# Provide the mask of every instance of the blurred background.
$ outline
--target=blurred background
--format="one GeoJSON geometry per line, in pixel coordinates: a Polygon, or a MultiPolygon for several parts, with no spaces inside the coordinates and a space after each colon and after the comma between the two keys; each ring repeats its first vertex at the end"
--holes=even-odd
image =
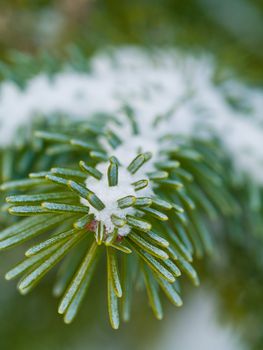
{"type": "Polygon", "coordinates": [[[59,61],[67,59],[74,47],[80,48],[88,55],[99,48],[111,45],[130,44],[167,46],[176,45],[191,50],[201,50],[206,49],[216,54],[220,62],[231,66],[235,69],[245,78],[255,83],[262,84],[263,78],[263,2],[259,0],[190,0],[186,1],[174,0],[106,0],[0,0],[0,52],[2,60],[11,63],[17,50],[20,54],[19,59],[26,61],[26,56],[21,54],[28,54],[57,57],[59,61]]]}
{"type": "MultiPolygon", "coordinates": [[[[73,61],[84,54],[88,57],[95,51],[108,46],[134,44],[142,46],[179,47],[191,53],[207,51],[214,55],[218,64],[235,72],[239,79],[257,86],[263,86],[263,0],[106,0],[0,0],[0,79],[16,78],[20,75],[27,79],[43,69],[56,70],[69,60],[73,61]]],[[[227,276],[224,271],[215,271],[209,259],[209,267],[205,262],[199,265],[204,286],[198,292],[186,283],[184,294],[185,306],[181,311],[167,306],[165,321],[154,321],[143,294],[138,293],[132,319],[129,325],[124,325],[119,332],[112,331],[107,320],[104,279],[96,282],[88,294],[78,318],[72,326],[64,326],[56,311],[58,301],[52,297],[52,278],[47,279],[27,297],[19,296],[14,284],[5,282],[3,276],[8,267],[17,260],[17,252],[0,255],[0,348],[19,350],[31,349],[42,350],[122,349],[183,350],[222,350],[263,349],[262,335],[263,315],[262,305],[263,279],[256,253],[244,252],[242,242],[235,245],[229,244],[233,262],[227,276]],[[236,269],[237,258],[243,269],[236,269]]]]}

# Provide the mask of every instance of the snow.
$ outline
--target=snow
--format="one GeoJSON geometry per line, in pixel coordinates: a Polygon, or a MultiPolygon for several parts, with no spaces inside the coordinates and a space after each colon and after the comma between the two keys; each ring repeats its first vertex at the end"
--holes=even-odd
{"type": "MultiPolygon", "coordinates": [[[[117,201],[122,198],[128,196],[132,196],[136,197],[141,196],[145,196],[149,197],[153,194],[150,186],[140,191],[136,192],[131,184],[148,176],[142,172],[138,172],[133,175],[128,172],[127,168],[123,166],[119,166],[118,177],[118,185],[113,187],[109,187],[107,175],[108,163],[101,163],[96,167],[104,176],[99,180],[89,176],[85,182],[87,188],[95,193],[98,197],[105,204],[105,208],[100,211],[90,205],[86,199],[81,198],[81,203],[90,207],[89,213],[94,215],[96,220],[104,223],[107,229],[107,233],[111,233],[115,228],[111,220],[111,216],[115,215],[125,220],[126,215],[131,215],[135,213],[134,207],[129,207],[124,209],[120,209],[117,204],[117,201]],[[144,177],[141,177],[143,173],[144,177]]],[[[127,225],[118,229],[118,234],[125,237],[130,231],[130,227],[127,225]]]]}
{"type": "Polygon", "coordinates": [[[106,111],[120,116],[123,105],[127,104],[133,108],[140,128],[140,135],[131,138],[129,129],[121,128],[120,133],[123,139],[128,142],[115,152],[122,160],[129,163],[136,153],[139,144],[147,151],[153,151],[154,155],[158,149],[157,137],[168,132],[181,134],[206,136],[216,134],[220,138],[232,157],[239,171],[246,172],[259,182],[263,184],[263,122],[262,109],[263,105],[262,90],[249,87],[232,78],[227,80],[220,87],[212,83],[216,65],[208,54],[198,57],[186,56],[174,49],[145,51],[132,47],[117,48],[109,53],[98,53],[91,61],[91,73],[81,73],[66,69],[58,73],[51,79],[43,74],[37,76],[28,82],[26,89],[22,91],[12,82],[4,82],[0,88],[0,143],[4,145],[12,142],[17,126],[25,124],[33,117],[36,112],[46,115],[55,111],[63,112],[73,117],[84,118],[93,113],[106,111]],[[238,98],[246,108],[234,108],[226,100],[226,95],[230,95],[238,98]],[[153,120],[158,117],[170,112],[165,121],[159,124],[157,128],[152,127],[153,120]],[[126,157],[128,149],[131,157],[126,157]]]}

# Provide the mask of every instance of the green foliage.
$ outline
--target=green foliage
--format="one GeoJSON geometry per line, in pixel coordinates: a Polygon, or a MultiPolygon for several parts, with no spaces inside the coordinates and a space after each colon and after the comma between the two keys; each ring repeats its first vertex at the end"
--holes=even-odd
{"type": "MultiPolygon", "coordinates": [[[[7,279],[20,278],[18,289],[23,294],[27,293],[54,267],[63,260],[63,264],[67,265],[78,257],[79,247],[86,246],[87,254],[68,276],[60,276],[64,281],[56,294],[62,296],[58,312],[63,314],[65,322],[70,323],[75,317],[83,298],[94,275],[97,263],[103,263],[103,255],[107,256],[108,306],[110,320],[113,328],[119,328],[120,311],[123,320],[130,319],[131,286],[143,276],[151,308],[158,319],[162,318],[160,291],[176,306],[181,306],[182,302],[179,284],[182,275],[188,276],[195,286],[199,284],[199,278],[192,264],[195,257],[201,257],[206,253],[212,253],[212,237],[208,232],[208,220],[215,220],[221,213],[225,215],[237,215],[240,209],[225,185],[224,160],[219,149],[219,145],[195,140],[181,142],[179,147],[160,149],[161,154],[165,152],[168,160],[155,163],[156,171],[147,172],[148,179],[141,179],[131,184],[136,192],[136,196],[120,196],[116,204],[120,209],[133,208],[133,214],[120,217],[112,214],[111,220],[115,228],[111,233],[107,231],[104,222],[95,220],[94,214],[89,213],[91,207],[101,212],[105,207],[104,201],[88,188],[86,181],[90,176],[99,181],[106,176],[109,188],[118,185],[118,173],[123,166],[118,159],[105,152],[98,142],[98,137],[102,135],[111,142],[113,134],[109,140],[107,128],[107,117],[99,119],[95,117],[83,122],[69,122],[59,118],[50,125],[50,121],[45,124],[41,131],[37,131],[33,140],[40,145],[38,151],[43,159],[40,164],[51,165],[51,169],[44,172],[38,161],[28,164],[29,178],[13,180],[2,183],[1,189],[9,193],[6,199],[7,203],[3,208],[13,215],[30,217],[9,226],[0,233],[0,249],[4,250],[21,244],[43,233],[47,237],[36,243],[26,251],[26,258],[6,274],[7,279]],[[107,171],[103,175],[95,166],[106,159],[108,163],[107,171]],[[155,193],[149,197],[141,196],[140,191],[151,185],[155,193]],[[132,231],[126,236],[120,236],[119,231],[125,224],[132,231]],[[52,130],[63,130],[59,134],[52,130]],[[84,205],[80,198],[87,200],[84,205]],[[211,164],[210,159],[217,160],[211,164]]],[[[151,153],[140,153],[125,169],[133,175],[142,170],[151,157],[151,153]]],[[[16,150],[10,151],[15,162],[16,150]]]]}

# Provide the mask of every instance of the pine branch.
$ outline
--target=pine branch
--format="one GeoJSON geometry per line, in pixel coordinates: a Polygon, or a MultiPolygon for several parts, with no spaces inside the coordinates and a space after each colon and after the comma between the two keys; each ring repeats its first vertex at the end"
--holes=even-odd
{"type": "MultiPolygon", "coordinates": [[[[195,286],[199,284],[199,278],[192,264],[194,259],[212,251],[212,238],[207,229],[207,216],[213,220],[222,214],[235,214],[238,206],[225,187],[222,160],[209,144],[195,140],[166,148],[160,142],[160,157],[155,158],[153,163],[151,152],[139,153],[126,165],[99,144],[99,140],[102,136],[114,150],[120,146],[120,137],[107,127],[108,119],[103,119],[98,122],[92,121],[63,124],[62,133],[53,132],[47,124],[46,130],[34,133],[40,141],[42,158],[53,167],[48,171],[38,166],[28,167],[30,172],[28,179],[13,180],[2,184],[1,189],[13,194],[6,197],[10,214],[14,215],[31,216],[7,228],[0,233],[0,250],[6,249],[23,243],[28,240],[41,234],[49,235],[27,250],[25,260],[7,273],[5,278],[12,279],[20,276],[19,289],[22,294],[27,293],[54,267],[70,252],[75,245],[80,248],[81,242],[85,237],[89,238],[89,246],[87,254],[75,269],[75,274],[70,281],[61,285],[59,294],[63,294],[58,313],[63,314],[65,322],[69,323],[74,319],[94,274],[97,263],[101,261],[97,252],[103,252],[107,255],[108,287],[108,307],[110,319],[113,328],[119,328],[119,301],[121,301],[123,320],[129,319],[131,287],[136,277],[132,267],[139,260],[139,274],[143,275],[150,305],[157,319],[162,318],[160,291],[177,307],[183,304],[177,288],[181,275],[187,275],[195,286]],[[108,208],[108,197],[113,189],[121,192],[114,200],[114,210],[108,208]],[[105,193],[97,193],[88,186],[95,183],[95,188],[105,188],[105,193]],[[126,186],[122,187],[123,173],[126,177],[126,186]],[[106,211],[110,212],[109,220],[104,221],[106,211]],[[147,164],[152,161],[150,172],[147,164]],[[127,195],[127,187],[132,192],[127,195]],[[123,189],[126,195],[120,195],[123,189]],[[52,164],[63,164],[56,167],[52,164]],[[80,160],[77,165],[76,157],[80,160]],[[120,266],[123,273],[119,273],[120,266]]],[[[134,133],[139,131],[133,118],[131,124],[134,133]]],[[[77,259],[78,249],[73,249],[77,259]]]]}

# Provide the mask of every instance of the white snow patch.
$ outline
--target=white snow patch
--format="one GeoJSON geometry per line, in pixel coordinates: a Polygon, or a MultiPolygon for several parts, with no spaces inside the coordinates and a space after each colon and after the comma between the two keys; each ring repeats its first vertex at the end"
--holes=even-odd
{"type": "MultiPolygon", "coordinates": [[[[107,163],[101,163],[97,165],[97,168],[104,176],[99,180],[89,176],[85,182],[87,188],[96,194],[100,200],[104,203],[105,207],[104,209],[100,211],[90,205],[86,199],[81,198],[81,203],[90,207],[90,214],[94,214],[95,219],[104,223],[108,233],[111,233],[115,227],[112,222],[111,218],[112,214],[118,216],[124,220],[127,214],[131,215],[135,213],[135,209],[131,207],[120,209],[117,202],[120,199],[127,196],[144,196],[151,197],[153,193],[150,185],[144,189],[136,192],[132,183],[142,179],[147,179],[147,175],[143,171],[139,171],[133,175],[123,166],[119,166],[118,179],[118,185],[113,187],[109,187],[108,182],[107,171],[109,164],[107,163]]],[[[128,234],[130,231],[130,227],[126,225],[118,230],[118,234],[123,236],[128,234]]]]}
{"type": "Polygon", "coordinates": [[[18,126],[26,123],[33,117],[35,112],[46,114],[57,111],[65,113],[72,117],[85,118],[96,112],[105,112],[119,116],[124,104],[128,104],[133,108],[140,130],[140,135],[131,139],[129,128],[120,128],[120,133],[125,144],[113,152],[121,158],[123,162],[129,163],[136,154],[139,145],[146,151],[153,151],[154,155],[158,150],[158,138],[166,133],[207,136],[216,134],[223,142],[233,159],[239,171],[247,173],[259,182],[263,184],[263,98],[262,90],[247,87],[243,84],[233,79],[229,79],[220,87],[213,84],[214,63],[210,56],[206,55],[198,58],[182,55],[178,51],[173,49],[145,51],[135,48],[125,48],[117,49],[111,53],[102,53],[95,56],[91,63],[91,73],[82,73],[66,70],[57,74],[51,79],[41,74],[29,81],[25,90],[20,90],[14,83],[8,82],[3,83],[0,88],[0,144],[4,145],[13,142],[15,131],[18,126]],[[241,103],[246,105],[249,112],[241,108],[234,109],[225,99],[226,94],[237,98],[241,103]],[[167,113],[170,115],[155,128],[151,127],[156,117],[167,113]]]}

